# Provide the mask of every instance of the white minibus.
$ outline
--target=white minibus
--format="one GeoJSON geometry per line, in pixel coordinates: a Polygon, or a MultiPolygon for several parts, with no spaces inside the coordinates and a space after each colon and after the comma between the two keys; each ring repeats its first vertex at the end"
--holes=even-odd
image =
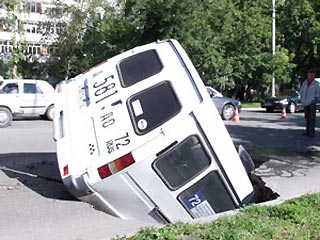
{"type": "Polygon", "coordinates": [[[55,103],[54,136],[57,146],[57,158],[62,180],[71,193],[79,199],[92,205],[98,209],[120,218],[148,221],[152,220],[161,223],[192,220],[237,208],[243,204],[248,204],[254,201],[253,187],[230,136],[198,73],[181,45],[175,40],[171,39],[152,43],[134,48],[109,59],[70,80],[61,81],[56,87],[57,98],[55,103]]]}

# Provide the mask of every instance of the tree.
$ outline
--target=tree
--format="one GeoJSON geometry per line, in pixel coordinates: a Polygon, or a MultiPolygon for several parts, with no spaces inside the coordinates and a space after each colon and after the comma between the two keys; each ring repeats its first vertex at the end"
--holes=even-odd
{"type": "Polygon", "coordinates": [[[313,67],[319,68],[320,58],[319,46],[320,42],[320,16],[319,12],[320,4],[319,0],[303,0],[299,1],[289,0],[285,0],[279,10],[278,17],[277,19],[279,27],[280,37],[279,39],[281,46],[288,50],[288,55],[292,57],[291,61],[296,65],[291,74],[291,86],[298,87],[301,81],[305,79],[308,68],[313,67]]]}
{"type": "Polygon", "coordinates": [[[20,1],[16,0],[0,0],[0,8],[3,14],[0,18],[2,29],[6,29],[12,33],[12,47],[9,55],[7,52],[8,60],[4,61],[5,68],[1,69],[6,71],[5,75],[12,78],[18,78],[18,65],[25,57],[25,47],[26,49],[25,43],[23,39],[24,32],[23,28],[22,23],[19,18],[20,10],[20,1]]]}
{"type": "MultiPolygon", "coordinates": [[[[56,63],[53,70],[56,75],[63,79],[66,79],[71,77],[90,67],[90,59],[85,51],[84,44],[85,46],[84,38],[88,30],[89,31],[93,28],[94,24],[103,14],[104,9],[107,4],[106,2],[102,2],[98,0],[75,0],[73,5],[68,5],[59,0],[55,1],[55,6],[48,15],[48,20],[45,24],[47,31],[47,37],[52,39],[56,46],[57,46],[56,53],[60,60],[60,61],[56,63]],[[50,29],[56,29],[58,30],[57,34],[53,35],[50,33],[50,29]]],[[[95,31],[99,31],[98,27],[95,31]]]]}
{"type": "Polygon", "coordinates": [[[218,1],[212,1],[206,0],[202,1],[154,0],[128,0],[125,9],[127,17],[132,19],[135,24],[142,42],[148,42],[165,38],[177,38],[185,48],[206,84],[212,85],[216,87],[224,89],[233,88],[236,82],[240,82],[251,87],[257,87],[271,82],[271,76],[273,63],[271,52],[271,18],[267,9],[271,9],[271,2],[266,0],[257,2],[236,0],[218,1]]]}
{"type": "MultiPolygon", "coordinates": [[[[211,12],[209,1],[194,1],[188,0],[184,1],[172,0],[165,1],[161,0],[130,0],[126,2],[125,11],[125,17],[131,20],[135,25],[137,35],[140,39],[139,43],[142,44],[158,40],[173,38],[178,40],[186,50],[198,71],[208,84],[214,85],[216,77],[220,72],[217,66],[223,65],[224,61],[221,51],[219,51],[220,45],[218,41],[217,35],[211,25],[211,20],[215,13],[211,12]]],[[[221,10],[220,4],[224,4],[224,1],[217,1],[212,8],[221,10]]]]}
{"type": "Polygon", "coordinates": [[[120,10],[109,5],[104,5],[100,10],[104,12],[103,17],[96,15],[92,16],[92,21],[90,26],[88,27],[83,39],[83,53],[86,57],[89,66],[95,65],[117,54],[135,46],[139,45],[140,37],[136,33],[135,25],[130,21],[123,17],[123,12],[119,11],[120,10]]]}
{"type": "Polygon", "coordinates": [[[68,21],[64,21],[66,27],[57,41],[59,56],[61,60],[59,68],[64,75],[68,77],[73,76],[100,62],[121,52],[136,46],[158,40],[173,38],[178,40],[186,50],[205,83],[226,92],[232,90],[236,84],[243,84],[248,89],[255,88],[263,93],[270,88],[272,77],[272,72],[275,71],[278,90],[295,87],[298,78],[303,75],[307,65],[314,63],[318,66],[319,58],[318,50],[319,40],[319,16],[316,10],[320,4],[317,0],[287,1],[276,1],[277,17],[277,46],[275,56],[272,55],[271,42],[272,7],[270,0],[253,1],[243,0],[204,0],[200,1],[184,0],[133,0],[121,1],[121,8],[112,7],[99,1],[78,1],[76,6],[64,7],[59,10],[56,16],[60,22],[68,11],[68,21]],[[98,13],[103,11],[103,17],[98,13]]]}

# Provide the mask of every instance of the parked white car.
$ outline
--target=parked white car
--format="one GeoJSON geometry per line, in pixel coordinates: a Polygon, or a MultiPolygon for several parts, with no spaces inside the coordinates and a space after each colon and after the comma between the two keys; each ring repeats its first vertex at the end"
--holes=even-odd
{"type": "Polygon", "coordinates": [[[49,120],[53,120],[53,109],[55,98],[55,91],[53,87],[47,82],[43,80],[25,79],[8,79],[0,81],[0,128],[8,127],[11,123],[12,119],[16,116],[28,117],[31,116],[42,116],[49,120]]]}

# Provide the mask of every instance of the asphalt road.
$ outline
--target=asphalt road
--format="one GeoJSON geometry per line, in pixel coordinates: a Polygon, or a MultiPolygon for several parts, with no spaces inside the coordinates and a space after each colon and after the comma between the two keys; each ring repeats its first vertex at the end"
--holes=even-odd
{"type": "Polygon", "coordinates": [[[240,113],[240,122],[225,122],[227,128],[236,145],[243,144],[252,156],[256,166],[255,173],[265,181],[267,186],[280,195],[279,199],[284,200],[309,193],[320,192],[320,187],[319,183],[320,179],[320,113],[317,113],[317,118],[316,136],[313,138],[303,135],[305,124],[304,116],[303,112],[291,114],[286,114],[287,120],[281,120],[281,112],[271,113],[266,113],[264,110],[259,109],[245,110],[240,113]]]}
{"type": "Polygon", "coordinates": [[[151,223],[140,222],[135,220],[126,220],[118,219],[96,210],[87,204],[76,200],[69,194],[60,180],[57,165],[55,151],[55,144],[52,138],[52,123],[48,121],[36,120],[30,120],[26,121],[14,121],[11,127],[4,129],[0,129],[0,240],[36,240],[40,239],[53,240],[61,239],[74,240],[106,240],[114,237],[132,234],[136,233],[141,227],[153,225],[151,223]]]}
{"type": "MultiPolygon", "coordinates": [[[[46,239],[91,240],[110,239],[119,235],[133,234],[142,227],[154,225],[149,223],[132,220],[123,220],[115,218],[94,209],[87,204],[77,201],[65,189],[59,178],[55,153],[55,145],[52,139],[52,122],[34,119],[32,120],[14,121],[11,127],[0,130],[0,235],[2,240],[46,239]]],[[[236,145],[242,144],[250,151],[257,167],[255,172],[264,179],[267,185],[284,199],[310,192],[320,192],[319,184],[320,174],[320,129],[316,128],[318,135],[314,138],[302,136],[304,121],[302,113],[292,114],[287,114],[288,120],[280,120],[280,113],[268,113],[258,110],[240,112],[240,122],[225,121],[226,126],[236,145]]]]}

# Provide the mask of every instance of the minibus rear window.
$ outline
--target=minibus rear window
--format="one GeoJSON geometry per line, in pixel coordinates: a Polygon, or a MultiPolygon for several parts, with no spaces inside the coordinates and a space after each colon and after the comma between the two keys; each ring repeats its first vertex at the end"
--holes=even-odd
{"type": "Polygon", "coordinates": [[[162,82],[137,94],[128,99],[128,107],[135,131],[139,135],[143,135],[164,123],[173,117],[180,112],[181,105],[176,96],[169,82],[162,82]]]}
{"type": "Polygon", "coordinates": [[[199,181],[195,184],[181,193],[178,198],[181,203],[188,211],[194,218],[198,218],[203,217],[233,209],[236,207],[235,203],[231,197],[229,192],[227,191],[226,187],[217,171],[212,171],[199,181]]]}
{"type": "Polygon", "coordinates": [[[157,53],[155,50],[149,50],[129,57],[121,61],[118,65],[118,69],[122,86],[124,87],[128,87],[158,73],[162,70],[163,66],[157,53]]]}
{"type": "Polygon", "coordinates": [[[188,182],[209,167],[211,161],[208,155],[197,136],[192,135],[165,153],[154,161],[153,166],[154,170],[171,190],[175,190],[186,184],[188,182]]]}

